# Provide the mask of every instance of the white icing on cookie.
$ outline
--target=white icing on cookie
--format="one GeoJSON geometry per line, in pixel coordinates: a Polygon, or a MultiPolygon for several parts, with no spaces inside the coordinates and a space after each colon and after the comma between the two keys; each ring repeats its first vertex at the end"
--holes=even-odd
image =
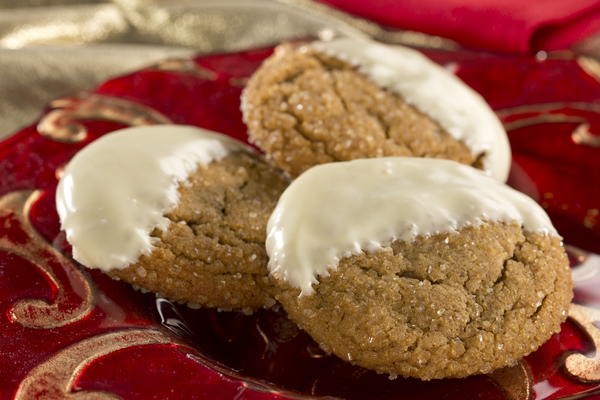
{"type": "Polygon", "coordinates": [[[401,46],[388,46],[364,39],[340,38],[329,41],[317,41],[310,44],[317,50],[350,63],[377,84],[400,95],[403,99],[440,124],[451,136],[465,144],[475,155],[486,153],[483,162],[485,171],[500,181],[505,181],[508,175],[511,159],[509,143],[502,124],[482,97],[458,78],[417,51],[401,46]]]}
{"type": "Polygon", "coordinates": [[[266,247],[269,258],[269,269],[274,276],[287,281],[294,287],[300,288],[303,294],[312,294],[318,276],[326,276],[329,270],[336,268],[341,258],[364,251],[376,251],[396,240],[411,241],[417,236],[453,232],[469,225],[478,225],[486,221],[516,222],[528,231],[557,235],[546,213],[534,200],[475,169],[452,161],[423,158],[390,157],[357,160],[319,165],[306,171],[285,190],[268,222],[266,247]]]}
{"type": "Polygon", "coordinates": [[[98,139],[76,154],[67,166],[57,188],[56,205],[62,228],[66,231],[67,239],[72,246],[74,258],[88,267],[106,270],[121,269],[136,261],[140,255],[150,253],[154,244],[150,234],[154,228],[166,229],[169,220],[163,215],[178,204],[178,185],[188,177],[200,165],[205,165],[221,159],[233,151],[249,151],[248,147],[224,135],[189,126],[167,125],[157,125],[117,130],[98,139]]]}

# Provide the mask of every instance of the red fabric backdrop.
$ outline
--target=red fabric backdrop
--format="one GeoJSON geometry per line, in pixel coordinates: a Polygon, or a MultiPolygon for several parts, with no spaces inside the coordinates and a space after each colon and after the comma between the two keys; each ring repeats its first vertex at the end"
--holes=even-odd
{"type": "Polygon", "coordinates": [[[554,50],[567,48],[574,43],[592,34],[600,31],[600,0],[368,0],[317,0],[351,13],[362,16],[392,27],[419,31],[452,39],[466,46],[482,49],[511,52],[526,53],[541,50],[554,50]]]}

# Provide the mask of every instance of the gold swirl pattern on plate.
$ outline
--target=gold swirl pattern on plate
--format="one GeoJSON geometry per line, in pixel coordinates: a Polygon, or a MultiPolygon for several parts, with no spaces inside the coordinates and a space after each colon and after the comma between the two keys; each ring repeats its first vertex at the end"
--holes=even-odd
{"type": "Polygon", "coordinates": [[[173,72],[181,74],[188,75],[208,80],[217,80],[217,73],[199,65],[191,59],[177,58],[173,58],[164,60],[148,68],[151,70],[155,70],[167,72],[173,72]]]}
{"type": "Polygon", "coordinates": [[[600,83],[600,62],[594,58],[585,56],[580,56],[575,59],[580,68],[584,70],[586,73],[594,78],[600,83]]]}
{"type": "Polygon", "coordinates": [[[510,118],[510,121],[504,121],[504,127],[508,131],[538,124],[553,123],[578,123],[577,127],[572,131],[571,136],[572,141],[576,144],[594,147],[600,147],[600,136],[590,133],[590,124],[588,120],[582,116],[574,115],[570,115],[560,111],[561,109],[568,108],[579,111],[594,112],[600,115],[600,106],[592,103],[574,102],[565,102],[563,103],[549,103],[518,106],[495,111],[499,117],[503,120],[510,118]],[[523,117],[514,119],[512,117],[519,115],[523,113],[523,117]]]}
{"type": "Polygon", "coordinates": [[[72,392],[74,384],[85,367],[97,359],[119,350],[136,346],[174,343],[168,336],[160,331],[152,329],[131,329],[111,332],[95,336],[76,343],[61,350],[42,363],[33,368],[21,382],[13,400],[27,400],[31,399],[46,400],[64,399],[69,400],[112,400],[121,398],[111,393],[95,391],[82,391],[72,392]]]}
{"type": "Polygon", "coordinates": [[[78,121],[85,120],[102,120],[115,122],[131,126],[162,124],[172,123],[170,119],[157,111],[141,104],[119,98],[96,94],[83,93],[76,96],[65,97],[52,101],[49,107],[54,108],[39,121],[37,129],[40,134],[53,140],[70,143],[80,142],[87,137],[87,129],[78,121]]]}
{"type": "Polygon", "coordinates": [[[571,136],[573,141],[578,144],[581,144],[593,147],[600,147],[600,136],[594,135],[590,133],[589,128],[590,130],[590,125],[586,123],[579,125],[573,132],[571,136]]]}
{"type": "Polygon", "coordinates": [[[593,343],[595,348],[595,355],[590,357],[580,353],[572,353],[565,358],[564,365],[567,372],[574,377],[586,382],[600,382],[600,329],[593,324],[600,321],[600,310],[572,303],[569,312],[569,318],[582,328],[585,333],[589,336],[593,343]]]}
{"type": "Polygon", "coordinates": [[[32,226],[29,215],[31,207],[41,195],[41,191],[19,191],[6,194],[0,198],[0,250],[14,254],[32,263],[41,271],[56,290],[56,296],[51,303],[41,299],[21,299],[14,303],[9,311],[9,317],[11,321],[29,328],[46,329],[61,327],[80,320],[89,314],[93,308],[93,301],[94,295],[91,284],[80,270],[66,257],[47,242],[32,226]],[[25,240],[12,241],[3,229],[20,230],[25,240]],[[72,307],[73,298],[67,298],[67,291],[80,298],[72,307]]]}

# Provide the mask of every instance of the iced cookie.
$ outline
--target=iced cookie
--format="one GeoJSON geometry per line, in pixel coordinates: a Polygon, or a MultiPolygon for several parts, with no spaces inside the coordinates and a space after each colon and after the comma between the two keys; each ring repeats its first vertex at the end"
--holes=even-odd
{"type": "Polygon", "coordinates": [[[506,179],[510,164],[510,151],[506,134],[500,122],[484,100],[452,74],[414,50],[398,46],[387,46],[370,41],[344,38],[325,42],[318,41],[303,45],[285,44],[278,47],[274,55],[267,59],[251,78],[242,96],[242,110],[251,140],[266,153],[272,163],[295,176],[312,166],[328,162],[387,156],[406,156],[450,159],[480,168],[502,181],[506,179]]]}
{"type": "Polygon", "coordinates": [[[291,318],[325,349],[350,362],[383,373],[427,380],[484,373],[506,366],[535,350],[560,328],[573,295],[568,261],[560,239],[544,211],[531,199],[472,168],[447,160],[394,157],[325,164],[310,169],[293,182],[283,194],[269,221],[267,239],[270,271],[279,290],[277,297],[291,318]]]}
{"type": "Polygon", "coordinates": [[[87,267],[97,268],[137,286],[177,301],[223,309],[249,310],[271,306],[275,301],[262,289],[267,281],[266,256],[264,244],[266,222],[287,182],[280,173],[268,165],[247,146],[223,135],[192,127],[170,125],[126,129],[111,133],[97,140],[78,153],[68,165],[57,189],[57,208],[62,226],[73,249],[73,257],[87,267]]]}

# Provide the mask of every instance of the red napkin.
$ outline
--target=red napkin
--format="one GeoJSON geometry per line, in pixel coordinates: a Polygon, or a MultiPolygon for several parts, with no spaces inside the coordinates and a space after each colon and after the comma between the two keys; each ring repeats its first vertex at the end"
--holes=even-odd
{"type": "Polygon", "coordinates": [[[452,39],[463,45],[476,48],[502,51],[526,53],[541,50],[553,50],[564,49],[590,35],[600,31],[600,0],[369,0],[316,0],[343,10],[389,26],[404,29],[419,31],[452,39]]]}

